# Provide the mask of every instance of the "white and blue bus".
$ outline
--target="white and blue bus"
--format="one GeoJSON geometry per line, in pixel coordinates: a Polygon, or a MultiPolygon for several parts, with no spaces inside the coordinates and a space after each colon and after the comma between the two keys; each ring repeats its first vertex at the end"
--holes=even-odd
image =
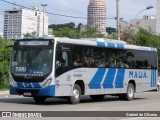
{"type": "Polygon", "coordinates": [[[9,81],[10,83],[10,95],[21,95],[29,97],[33,97],[35,101],[39,103],[44,102],[46,98],[53,97],[62,97],[67,98],[70,103],[75,104],[79,103],[81,95],[88,95],[94,100],[102,100],[105,95],[112,95],[119,96],[120,99],[125,100],[132,100],[134,97],[134,93],[146,91],[156,89],[157,71],[157,49],[155,48],[138,46],[134,45],[129,45],[122,41],[113,40],[105,39],[76,39],[62,38],[40,37],[33,37],[29,38],[18,39],[14,41],[13,49],[10,67],[9,81]]]}

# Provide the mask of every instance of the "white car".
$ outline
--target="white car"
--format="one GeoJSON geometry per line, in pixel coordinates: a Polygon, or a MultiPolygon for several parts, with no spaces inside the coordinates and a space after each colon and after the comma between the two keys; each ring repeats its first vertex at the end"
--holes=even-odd
{"type": "Polygon", "coordinates": [[[159,91],[160,89],[160,76],[158,76],[157,85],[157,89],[155,90],[159,91]]]}

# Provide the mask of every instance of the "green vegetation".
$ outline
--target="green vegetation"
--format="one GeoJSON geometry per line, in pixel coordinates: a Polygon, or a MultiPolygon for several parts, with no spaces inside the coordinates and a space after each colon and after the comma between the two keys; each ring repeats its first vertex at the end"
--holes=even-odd
{"type": "Polygon", "coordinates": [[[10,59],[11,49],[8,49],[7,54],[8,52],[8,57],[7,55],[5,61],[4,58],[4,54],[5,46],[11,45],[14,43],[10,40],[5,40],[1,38],[0,39],[0,90],[3,90],[8,89],[8,84],[9,86],[8,82],[9,84],[9,78],[8,80],[9,77],[9,73],[8,75],[9,71],[8,73],[9,69],[9,63],[10,59]]]}
{"type": "Polygon", "coordinates": [[[36,32],[31,32],[33,33],[28,33],[24,34],[24,37],[29,37],[36,36],[36,32]]]}
{"type": "Polygon", "coordinates": [[[49,28],[52,28],[53,30],[53,35],[55,35],[57,37],[61,37],[76,38],[99,38],[104,37],[106,36],[102,35],[99,33],[98,32],[96,29],[88,26],[85,27],[83,31],[80,31],[80,27],[82,26],[81,22],[80,24],[78,24],[77,28],[75,24],[71,22],[72,23],[69,23],[57,25],[54,24],[49,26],[49,28]]]}

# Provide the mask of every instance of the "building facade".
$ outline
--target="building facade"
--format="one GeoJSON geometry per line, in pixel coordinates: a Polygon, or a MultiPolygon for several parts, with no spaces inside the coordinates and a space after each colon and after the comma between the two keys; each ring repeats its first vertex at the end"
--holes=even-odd
{"type": "Polygon", "coordinates": [[[131,27],[131,28],[135,34],[136,33],[138,32],[140,28],[142,28],[146,30],[152,32],[150,33],[156,34],[156,17],[154,16],[149,16],[145,15],[144,17],[143,15],[143,19],[133,19],[130,21],[131,27]]]}
{"type": "Polygon", "coordinates": [[[160,35],[160,0],[157,0],[157,8],[156,12],[157,10],[157,14],[156,27],[156,33],[160,35]]]}
{"type": "Polygon", "coordinates": [[[43,32],[43,22],[44,20],[44,35],[48,35],[48,18],[47,14],[42,12],[35,8],[33,10],[23,9],[18,9],[8,10],[4,11],[4,29],[3,34],[5,39],[14,39],[23,37],[24,35],[28,33],[30,34],[34,33],[38,36],[42,36],[43,32]],[[44,15],[44,19],[43,20],[43,15],[44,15]]]}
{"type": "Polygon", "coordinates": [[[90,0],[88,7],[88,16],[87,21],[88,19],[87,23],[89,27],[90,26],[97,28],[97,31],[101,33],[102,34],[106,34],[106,7],[105,0],[90,0]]]}

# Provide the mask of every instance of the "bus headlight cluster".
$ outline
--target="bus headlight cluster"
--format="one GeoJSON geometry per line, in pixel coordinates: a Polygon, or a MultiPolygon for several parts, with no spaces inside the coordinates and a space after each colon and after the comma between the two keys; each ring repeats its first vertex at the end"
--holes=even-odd
{"type": "Polygon", "coordinates": [[[17,87],[17,83],[16,83],[11,75],[9,77],[9,84],[14,87],[17,87]]]}
{"type": "Polygon", "coordinates": [[[51,84],[52,80],[52,78],[48,79],[42,86],[43,87],[47,87],[51,84]]]}

